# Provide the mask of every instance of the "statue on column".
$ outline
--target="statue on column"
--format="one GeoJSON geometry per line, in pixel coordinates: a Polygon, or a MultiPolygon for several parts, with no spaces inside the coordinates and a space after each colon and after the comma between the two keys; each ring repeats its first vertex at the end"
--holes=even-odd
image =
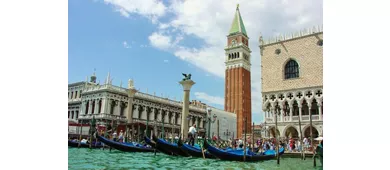
{"type": "Polygon", "coordinates": [[[128,82],[128,86],[129,88],[133,88],[134,87],[134,83],[132,79],[129,79],[128,82]]]}
{"type": "Polygon", "coordinates": [[[184,75],[183,81],[190,80],[191,80],[191,74],[186,74],[182,73],[183,77],[184,75]]]}

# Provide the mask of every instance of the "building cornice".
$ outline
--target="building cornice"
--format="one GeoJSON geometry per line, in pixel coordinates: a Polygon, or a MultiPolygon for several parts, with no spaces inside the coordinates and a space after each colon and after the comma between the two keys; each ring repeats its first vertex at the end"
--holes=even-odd
{"type": "Polygon", "coordinates": [[[260,36],[259,41],[259,46],[261,49],[265,47],[277,44],[295,40],[304,38],[312,36],[317,36],[315,35],[323,34],[323,28],[319,26],[316,27],[318,28],[314,27],[311,29],[306,29],[293,33],[290,34],[292,35],[283,34],[285,35],[280,35],[272,39],[270,38],[267,40],[263,40],[262,36],[260,36]]]}

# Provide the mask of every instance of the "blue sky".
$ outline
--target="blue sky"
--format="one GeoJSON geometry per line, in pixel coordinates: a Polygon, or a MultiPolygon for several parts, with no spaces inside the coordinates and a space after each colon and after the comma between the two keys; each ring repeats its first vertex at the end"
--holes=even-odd
{"type": "MultiPolygon", "coordinates": [[[[68,7],[68,83],[83,81],[92,74],[95,68],[98,81],[102,84],[110,70],[114,85],[119,85],[122,79],[125,88],[129,78],[133,79],[136,87],[143,92],[154,93],[159,96],[164,95],[178,100],[182,98],[182,87],[178,83],[182,78],[182,73],[191,73],[193,79],[196,83],[191,90],[191,99],[200,100],[223,110],[224,84],[224,48],[228,31],[233,18],[237,1],[166,1],[146,0],[142,1],[92,0],[69,0],[68,7]]],[[[260,123],[263,119],[261,108],[261,88],[260,55],[257,40],[261,32],[264,37],[272,37],[281,33],[295,32],[300,29],[309,28],[322,23],[322,2],[301,1],[299,5],[276,0],[270,1],[240,1],[240,11],[250,39],[250,45],[252,52],[252,120],[256,123],[260,123]]]]}

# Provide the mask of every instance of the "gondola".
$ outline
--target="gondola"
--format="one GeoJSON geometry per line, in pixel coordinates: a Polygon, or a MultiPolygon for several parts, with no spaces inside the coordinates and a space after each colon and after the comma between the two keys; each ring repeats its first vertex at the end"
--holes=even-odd
{"type": "Polygon", "coordinates": [[[133,143],[122,143],[111,140],[110,140],[99,135],[97,135],[97,139],[107,145],[115,149],[126,152],[151,152],[155,151],[151,148],[146,147],[138,144],[134,145],[133,143]]]}
{"type": "MultiPolygon", "coordinates": [[[[178,147],[183,151],[189,155],[193,157],[199,157],[203,158],[203,156],[202,149],[198,147],[189,145],[182,142],[181,137],[180,137],[178,141],[178,147]]],[[[205,158],[215,159],[217,157],[215,157],[208,152],[206,151],[204,151],[204,154],[205,158]]]]}
{"type": "Polygon", "coordinates": [[[161,139],[160,139],[153,135],[153,139],[152,139],[157,145],[157,149],[169,155],[174,155],[186,157],[189,157],[190,155],[186,153],[179,148],[177,144],[173,143],[169,143],[161,139]],[[163,150],[165,151],[162,151],[163,150]]]}
{"type": "Polygon", "coordinates": [[[156,144],[157,143],[151,140],[151,139],[146,136],[144,136],[144,138],[145,142],[151,146],[158,151],[168,155],[175,155],[174,153],[170,151],[165,148],[162,148],[164,147],[160,145],[160,146],[156,144]]]}
{"type": "MultiPolygon", "coordinates": [[[[79,142],[75,142],[70,140],[68,140],[68,146],[73,147],[79,147],[78,144],[79,146],[79,142]]],[[[94,141],[91,146],[91,148],[102,148],[103,146],[102,144],[98,142],[96,146],[94,141]]],[[[80,148],[89,148],[89,144],[83,143],[81,143],[80,146],[80,148]]]]}
{"type": "MultiPolygon", "coordinates": [[[[216,148],[212,146],[205,139],[204,144],[205,148],[213,155],[218,158],[222,160],[235,161],[244,161],[244,154],[243,150],[234,150],[228,149],[230,150],[224,150],[216,148]]],[[[272,150],[269,150],[263,153],[257,153],[257,154],[252,152],[248,149],[246,149],[246,152],[245,161],[251,162],[256,161],[270,160],[276,158],[276,152],[272,150]]],[[[280,148],[279,153],[281,156],[284,152],[284,148],[280,148]]]]}

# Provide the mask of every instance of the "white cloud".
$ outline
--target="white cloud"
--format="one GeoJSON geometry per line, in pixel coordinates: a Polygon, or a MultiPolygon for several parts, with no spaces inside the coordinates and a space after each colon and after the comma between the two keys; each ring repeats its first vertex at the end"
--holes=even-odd
{"type": "Polygon", "coordinates": [[[129,17],[129,13],[127,12],[125,12],[127,11],[122,8],[120,8],[116,10],[119,12],[120,12],[121,15],[128,18],[129,17]]]}
{"type": "Polygon", "coordinates": [[[164,34],[154,32],[153,34],[148,37],[151,44],[153,46],[157,48],[162,49],[164,50],[169,48],[170,46],[171,48],[171,38],[170,36],[162,35],[164,34]]]}
{"type": "MultiPolygon", "coordinates": [[[[150,19],[154,23],[159,23],[158,30],[149,36],[150,44],[154,47],[172,52],[177,57],[190,63],[189,66],[193,65],[217,77],[224,78],[225,69],[224,58],[225,53],[224,48],[226,44],[226,37],[232,23],[236,7],[236,1],[204,0],[189,1],[175,0],[171,0],[169,8],[159,1],[154,0],[136,1],[105,0],[105,1],[125,10],[129,13],[136,13],[144,16],[150,19]],[[196,48],[180,45],[179,42],[188,35],[195,36],[205,42],[201,47],[196,48]],[[158,20],[168,12],[174,16],[163,21],[158,20]]],[[[240,12],[247,32],[249,37],[249,44],[252,51],[251,55],[252,105],[252,111],[258,115],[257,113],[262,113],[261,86],[261,69],[260,65],[261,59],[258,45],[258,38],[261,32],[265,40],[267,40],[281,33],[288,34],[307,28],[311,28],[316,25],[322,25],[322,6],[323,0],[293,0],[289,1],[285,0],[242,0],[240,3],[240,12]]]]}
{"type": "Polygon", "coordinates": [[[167,7],[161,2],[163,1],[153,0],[104,0],[105,3],[110,4],[117,8],[120,13],[125,16],[128,17],[129,13],[133,13],[141,15],[146,17],[153,21],[155,21],[160,17],[164,16],[166,12],[167,7]]]}
{"type": "Polygon", "coordinates": [[[203,92],[196,92],[194,93],[196,98],[200,100],[202,100],[209,104],[211,103],[212,104],[224,105],[224,98],[216,96],[211,96],[203,92]]]}
{"type": "Polygon", "coordinates": [[[160,23],[159,25],[159,29],[165,29],[169,27],[169,24],[160,23]]]}
{"type": "Polygon", "coordinates": [[[131,48],[130,44],[129,46],[127,42],[128,41],[124,41],[123,44],[124,48],[131,48]]]}
{"type": "Polygon", "coordinates": [[[170,61],[168,60],[164,60],[164,63],[168,63],[170,61]]]}

